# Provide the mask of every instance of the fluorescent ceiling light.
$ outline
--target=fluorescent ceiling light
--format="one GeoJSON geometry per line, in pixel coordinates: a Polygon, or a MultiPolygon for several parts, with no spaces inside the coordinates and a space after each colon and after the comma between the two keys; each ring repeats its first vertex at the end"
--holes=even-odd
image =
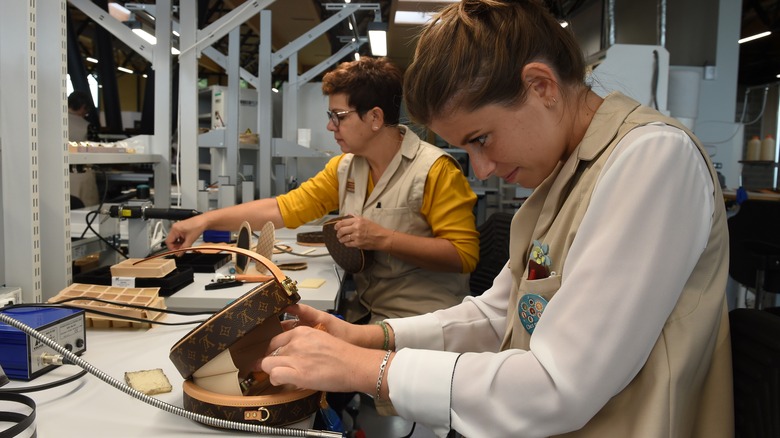
{"type": "Polygon", "coordinates": [[[360,56],[359,52],[355,52],[354,54],[354,58],[357,62],[358,61],[360,60],[360,56]]]}
{"type": "Polygon", "coordinates": [[[754,40],[765,37],[770,35],[771,33],[770,31],[766,31],[761,33],[738,40],[739,45],[740,44],[754,40]]]}
{"type": "Polygon", "coordinates": [[[133,28],[132,31],[150,44],[155,45],[157,41],[155,36],[152,35],[143,29],[141,28],[133,28]]]}
{"type": "Polygon", "coordinates": [[[117,67],[117,70],[130,74],[133,74],[134,72],[135,71],[119,66],[121,67],[117,67]]]}
{"type": "MultiPolygon", "coordinates": [[[[132,31],[146,41],[152,45],[156,45],[157,41],[156,37],[152,35],[143,29],[139,28],[133,28],[132,31]]],[[[175,47],[171,46],[171,51],[172,55],[180,55],[180,50],[175,47]]]]}
{"type": "Polygon", "coordinates": [[[387,24],[380,22],[370,22],[368,25],[368,34],[370,47],[373,55],[376,56],[387,56],[387,24]]]}
{"type": "Polygon", "coordinates": [[[97,63],[100,62],[96,59],[92,57],[86,57],[85,60],[91,63],[97,63]]]}
{"type": "Polygon", "coordinates": [[[397,10],[395,14],[394,23],[401,25],[405,24],[408,25],[420,25],[425,24],[431,20],[434,16],[436,12],[411,11],[397,10]]]}

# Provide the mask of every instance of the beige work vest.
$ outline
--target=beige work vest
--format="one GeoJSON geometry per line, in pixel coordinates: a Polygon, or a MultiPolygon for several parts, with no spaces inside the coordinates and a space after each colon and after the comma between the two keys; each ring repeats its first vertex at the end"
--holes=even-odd
{"type": "MultiPolygon", "coordinates": [[[[405,233],[428,237],[433,235],[429,224],[420,212],[422,207],[425,185],[431,166],[440,156],[446,156],[455,161],[441,149],[423,141],[411,130],[401,124],[401,131],[404,135],[400,149],[378,181],[370,195],[366,197],[370,170],[368,162],[362,157],[346,154],[338,165],[340,215],[352,214],[362,216],[386,228],[405,233]]],[[[468,292],[468,274],[436,272],[422,269],[383,252],[374,251],[374,264],[368,269],[354,276],[357,292],[356,297],[347,304],[345,317],[349,321],[356,321],[370,313],[373,321],[389,318],[417,315],[452,306],[461,302],[468,292]]]]}
{"type": "Polygon", "coordinates": [[[566,276],[566,257],[588,206],[595,185],[604,165],[620,140],[633,128],[658,121],[683,129],[695,142],[708,164],[715,189],[712,195],[716,206],[708,244],[695,267],[644,366],[628,386],[610,400],[582,429],[565,435],[573,437],[730,437],[734,434],[730,338],[725,294],[728,272],[728,238],[725,209],[717,176],[702,145],[679,123],[616,92],[606,98],[596,114],[581,144],[571,157],[537,188],[514,217],[511,229],[510,254],[513,288],[509,309],[511,315],[502,349],[515,348],[528,350],[531,336],[521,323],[516,309],[525,294],[538,294],[550,302],[566,276]],[[552,265],[549,270],[559,273],[541,280],[528,280],[527,261],[534,240],[547,244],[552,265]]]}

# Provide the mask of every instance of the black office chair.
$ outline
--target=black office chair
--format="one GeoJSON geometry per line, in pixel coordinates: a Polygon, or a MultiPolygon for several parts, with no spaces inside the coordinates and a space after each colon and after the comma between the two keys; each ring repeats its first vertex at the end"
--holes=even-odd
{"type": "Polygon", "coordinates": [[[762,308],[766,293],[780,293],[780,202],[771,201],[747,200],[740,205],[737,213],[728,219],[728,223],[730,246],[730,262],[729,273],[732,278],[747,288],[755,292],[755,308],[762,308]]]}
{"type": "Polygon", "coordinates": [[[506,212],[495,212],[489,216],[487,220],[477,228],[480,234],[480,259],[475,269],[470,275],[470,289],[473,296],[479,296],[492,285],[494,279],[509,259],[509,236],[511,223],[514,213],[506,212]]]}
{"type": "Polygon", "coordinates": [[[732,350],[734,396],[735,438],[759,438],[780,436],[780,316],[764,310],[740,308],[730,311],[729,316],[732,350]]]}

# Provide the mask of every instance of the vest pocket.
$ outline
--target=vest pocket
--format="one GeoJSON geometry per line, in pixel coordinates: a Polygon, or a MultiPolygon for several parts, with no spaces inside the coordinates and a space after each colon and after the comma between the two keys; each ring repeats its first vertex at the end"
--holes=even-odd
{"type": "Polygon", "coordinates": [[[561,286],[561,276],[556,274],[543,279],[529,280],[523,280],[518,288],[519,296],[522,296],[526,294],[533,294],[541,296],[546,300],[550,300],[561,286]]]}

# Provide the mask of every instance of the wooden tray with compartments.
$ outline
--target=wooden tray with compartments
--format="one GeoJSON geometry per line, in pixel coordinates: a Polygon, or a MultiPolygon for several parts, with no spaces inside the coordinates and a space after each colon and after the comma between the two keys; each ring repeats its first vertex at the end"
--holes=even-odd
{"type": "Polygon", "coordinates": [[[83,297],[83,300],[69,301],[63,304],[82,308],[87,311],[86,315],[87,327],[104,328],[150,328],[153,322],[163,318],[165,313],[150,308],[166,309],[164,298],[159,296],[159,288],[129,288],[87,284],[73,283],[48,300],[49,303],[56,303],[68,299],[83,297]],[[119,316],[117,318],[88,312],[92,310],[106,312],[119,316]],[[141,322],[122,319],[121,316],[131,317],[148,320],[150,322],[141,322]],[[123,304],[147,307],[151,309],[140,309],[128,307],[123,304]],[[97,298],[112,303],[106,303],[93,300],[97,298]]]}

